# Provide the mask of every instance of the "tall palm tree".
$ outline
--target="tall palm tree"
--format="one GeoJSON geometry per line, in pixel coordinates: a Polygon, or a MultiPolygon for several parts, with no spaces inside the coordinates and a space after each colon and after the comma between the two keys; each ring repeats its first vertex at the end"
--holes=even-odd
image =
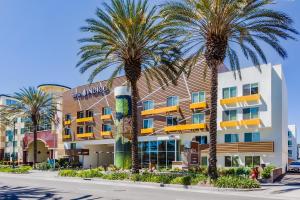
{"type": "Polygon", "coordinates": [[[269,45],[283,58],[287,58],[287,53],[284,48],[280,45],[280,39],[296,39],[292,36],[299,33],[293,27],[293,20],[286,14],[272,9],[270,5],[276,2],[272,0],[177,0],[165,4],[160,14],[169,22],[172,22],[174,27],[183,30],[186,34],[180,36],[186,40],[185,48],[189,55],[186,63],[194,63],[199,57],[204,56],[208,69],[211,74],[211,94],[210,99],[211,105],[209,126],[210,136],[209,165],[209,174],[212,179],[216,179],[218,175],[216,166],[217,158],[216,160],[217,110],[218,82],[218,69],[223,63],[226,56],[236,77],[236,70],[241,78],[240,72],[239,55],[235,49],[241,48],[241,54],[252,61],[255,66],[259,68],[260,62],[267,63],[265,53],[261,47],[262,42],[269,45]]]}
{"type": "Polygon", "coordinates": [[[37,157],[37,133],[39,124],[44,120],[53,123],[57,124],[57,120],[56,116],[57,112],[57,105],[54,98],[49,94],[37,89],[32,87],[22,89],[14,94],[13,97],[16,101],[16,103],[8,106],[3,107],[0,111],[1,122],[7,123],[10,119],[13,120],[19,117],[30,119],[30,123],[26,124],[33,128],[32,129],[34,138],[33,141],[33,166],[36,167],[37,157]]]}
{"type": "Polygon", "coordinates": [[[167,84],[170,79],[175,85],[179,72],[179,68],[175,66],[175,61],[180,57],[176,47],[177,43],[175,30],[171,28],[158,15],[157,7],[149,7],[147,0],[111,0],[110,4],[103,3],[103,9],[97,9],[95,19],[86,19],[87,25],[80,30],[88,33],[89,37],[79,41],[85,45],[81,47],[79,54],[82,57],[76,67],[80,66],[80,72],[83,73],[88,70],[92,69],[89,79],[90,83],[99,73],[108,68],[114,69],[109,82],[121,72],[124,72],[131,89],[132,97],[132,172],[136,174],[139,170],[138,155],[138,130],[137,105],[139,93],[137,83],[143,72],[147,81],[156,78],[160,84],[167,84]]]}

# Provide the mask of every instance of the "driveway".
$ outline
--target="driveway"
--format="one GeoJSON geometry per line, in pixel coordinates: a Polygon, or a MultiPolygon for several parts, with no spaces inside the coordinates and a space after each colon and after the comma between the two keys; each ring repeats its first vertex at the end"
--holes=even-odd
{"type": "Polygon", "coordinates": [[[280,182],[282,184],[287,185],[291,185],[291,186],[293,185],[298,186],[296,185],[300,186],[300,173],[289,173],[285,175],[280,182]]]}

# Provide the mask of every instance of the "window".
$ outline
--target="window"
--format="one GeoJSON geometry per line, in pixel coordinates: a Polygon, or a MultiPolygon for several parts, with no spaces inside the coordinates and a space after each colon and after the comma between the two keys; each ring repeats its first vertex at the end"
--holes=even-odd
{"type": "Polygon", "coordinates": [[[67,128],[64,129],[65,133],[63,134],[67,135],[71,135],[71,129],[67,127],[67,128]]]}
{"type": "Polygon", "coordinates": [[[83,126],[78,126],[77,129],[77,134],[83,134],[84,133],[84,129],[83,126]]]}
{"type": "Polygon", "coordinates": [[[18,141],[13,141],[13,147],[17,147],[18,143],[18,141]]]}
{"type": "Polygon", "coordinates": [[[112,130],[112,126],[109,124],[103,124],[102,127],[102,131],[111,131],[112,130]]]}
{"type": "Polygon", "coordinates": [[[71,114],[66,114],[65,117],[65,121],[71,120],[71,114]]]}
{"type": "Polygon", "coordinates": [[[260,133],[258,132],[251,132],[253,133],[249,132],[251,133],[244,133],[244,142],[259,142],[260,140],[260,133]]]}
{"type": "Polygon", "coordinates": [[[177,106],[179,103],[179,97],[177,96],[170,96],[172,97],[168,97],[167,100],[167,106],[177,106]]]}
{"type": "Polygon", "coordinates": [[[82,111],[78,111],[77,114],[77,119],[84,118],[84,112],[82,111]]]}
{"type": "Polygon", "coordinates": [[[173,126],[178,124],[178,121],[176,116],[167,116],[166,119],[167,126],[173,126]]]}
{"type": "Polygon", "coordinates": [[[243,96],[251,95],[256,94],[258,94],[259,90],[258,87],[258,83],[251,83],[253,84],[249,84],[243,85],[243,96]]]}
{"type": "Polygon", "coordinates": [[[89,110],[86,110],[86,117],[93,117],[93,111],[89,110]]]}
{"type": "Polygon", "coordinates": [[[239,157],[237,156],[225,156],[225,167],[239,167],[239,157]]]}
{"type": "Polygon", "coordinates": [[[208,160],[207,156],[202,156],[201,159],[201,166],[208,166],[208,160]]]}
{"type": "Polygon", "coordinates": [[[205,100],[205,92],[203,91],[199,91],[201,92],[193,92],[192,95],[192,103],[204,102],[205,100]]]}
{"type": "Polygon", "coordinates": [[[112,113],[112,109],[109,107],[104,107],[102,111],[103,115],[111,115],[112,113]]]}
{"type": "Polygon", "coordinates": [[[235,87],[229,87],[227,88],[223,88],[223,99],[235,97],[237,96],[237,88],[235,87]]]}
{"type": "Polygon", "coordinates": [[[89,125],[88,124],[85,128],[86,133],[93,133],[93,126],[89,125]]]}
{"type": "Polygon", "coordinates": [[[235,110],[225,110],[227,111],[223,111],[223,121],[228,121],[237,120],[237,111],[235,110]]]}
{"type": "Polygon", "coordinates": [[[25,128],[21,128],[21,134],[24,134],[25,132],[25,128]]]}
{"type": "Polygon", "coordinates": [[[154,109],[154,101],[150,100],[146,101],[144,101],[143,104],[143,110],[149,110],[154,109]]]}
{"type": "Polygon", "coordinates": [[[243,109],[243,119],[254,119],[259,117],[259,109],[258,107],[255,107],[251,108],[247,108],[243,109]]]}
{"type": "Polygon", "coordinates": [[[10,99],[6,99],[6,105],[9,106],[17,104],[17,101],[15,100],[10,99]]]}
{"type": "Polygon", "coordinates": [[[147,119],[144,119],[143,122],[143,127],[144,129],[149,128],[153,128],[153,119],[151,118],[147,119]]]}
{"type": "Polygon", "coordinates": [[[70,149],[76,149],[76,143],[71,143],[70,145],[70,149]]]}
{"type": "Polygon", "coordinates": [[[245,156],[245,166],[248,167],[260,166],[260,156],[245,156]]]}
{"type": "Polygon", "coordinates": [[[192,123],[194,124],[198,124],[206,122],[205,121],[205,115],[202,113],[194,113],[192,116],[192,123]]]}
{"type": "Polygon", "coordinates": [[[292,150],[288,150],[288,157],[293,157],[293,153],[292,150]]]}
{"type": "Polygon", "coordinates": [[[239,134],[225,134],[225,143],[232,143],[239,142],[239,134]]]}
{"type": "Polygon", "coordinates": [[[288,145],[290,148],[293,144],[291,140],[288,140],[288,145]]]}
{"type": "Polygon", "coordinates": [[[196,136],[195,138],[197,142],[198,140],[199,144],[208,144],[208,141],[207,136],[196,136]]]}
{"type": "Polygon", "coordinates": [[[291,138],[292,136],[292,132],[290,131],[288,131],[288,137],[291,138]]]}

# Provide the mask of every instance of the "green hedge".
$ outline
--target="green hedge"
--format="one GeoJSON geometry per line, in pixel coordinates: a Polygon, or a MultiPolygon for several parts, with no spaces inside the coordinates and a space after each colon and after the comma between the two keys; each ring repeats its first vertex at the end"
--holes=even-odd
{"type": "Polygon", "coordinates": [[[267,179],[269,179],[271,176],[272,171],[276,168],[276,167],[272,165],[268,165],[270,166],[267,166],[264,168],[262,173],[261,174],[262,178],[267,179]]]}
{"type": "Polygon", "coordinates": [[[32,168],[29,166],[19,166],[15,168],[10,167],[12,166],[1,165],[0,168],[0,172],[14,173],[21,174],[28,173],[32,168]]]}
{"type": "Polygon", "coordinates": [[[256,181],[248,178],[246,178],[235,176],[225,176],[217,178],[217,182],[216,180],[214,184],[216,187],[223,188],[260,188],[260,184],[256,181]]]}

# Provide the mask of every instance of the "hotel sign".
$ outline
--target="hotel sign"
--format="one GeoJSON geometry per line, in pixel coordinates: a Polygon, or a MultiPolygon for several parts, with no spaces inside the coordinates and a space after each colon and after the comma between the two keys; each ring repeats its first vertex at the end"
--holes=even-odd
{"type": "Polygon", "coordinates": [[[109,91],[108,87],[104,86],[105,87],[101,86],[97,86],[99,87],[94,87],[85,89],[84,88],[82,92],[78,92],[73,94],[73,98],[77,100],[84,98],[89,98],[93,96],[104,96],[110,93],[110,89],[109,91]]]}

